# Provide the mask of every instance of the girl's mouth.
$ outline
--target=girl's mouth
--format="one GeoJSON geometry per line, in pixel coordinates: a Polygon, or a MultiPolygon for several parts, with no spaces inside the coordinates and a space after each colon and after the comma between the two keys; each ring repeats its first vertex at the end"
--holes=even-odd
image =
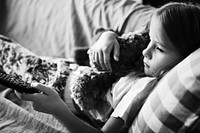
{"type": "Polygon", "coordinates": [[[148,64],[144,62],[144,66],[148,68],[149,68],[149,65],[148,64]]]}

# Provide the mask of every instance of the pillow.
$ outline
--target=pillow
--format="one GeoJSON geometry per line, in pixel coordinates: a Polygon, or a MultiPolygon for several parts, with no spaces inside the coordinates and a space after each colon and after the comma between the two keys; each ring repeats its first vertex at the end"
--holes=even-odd
{"type": "Polygon", "coordinates": [[[67,60],[63,58],[59,58],[47,57],[38,56],[32,52],[22,46],[16,42],[4,36],[0,36],[0,71],[11,75],[17,77],[15,78],[20,78],[24,81],[29,83],[33,82],[37,82],[45,85],[53,87],[60,95],[63,99],[63,95],[67,77],[68,77],[69,73],[77,68],[77,65],[72,62],[67,60]]]}
{"type": "Polygon", "coordinates": [[[172,133],[185,132],[189,131],[192,125],[199,119],[200,99],[200,48],[199,48],[176,66],[163,77],[161,81],[157,85],[144,104],[135,120],[134,120],[130,129],[133,132],[141,133],[140,132],[150,133],[154,132],[159,133],[172,133]]]}

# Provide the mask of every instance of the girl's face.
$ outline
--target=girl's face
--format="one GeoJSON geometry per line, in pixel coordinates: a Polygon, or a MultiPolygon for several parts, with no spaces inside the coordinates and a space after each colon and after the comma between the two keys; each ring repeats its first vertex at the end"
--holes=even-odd
{"type": "Polygon", "coordinates": [[[146,75],[155,76],[157,76],[161,71],[170,67],[171,67],[179,62],[182,58],[180,54],[177,51],[167,36],[159,20],[159,19],[154,16],[153,15],[150,26],[150,30],[149,34],[150,36],[150,40],[151,40],[146,49],[143,50],[143,54],[144,58],[143,63],[144,61],[144,71],[146,75]]]}

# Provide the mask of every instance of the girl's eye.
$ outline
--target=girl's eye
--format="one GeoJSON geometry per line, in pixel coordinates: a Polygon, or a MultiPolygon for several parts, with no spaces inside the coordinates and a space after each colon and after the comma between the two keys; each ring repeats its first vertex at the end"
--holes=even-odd
{"type": "Polygon", "coordinates": [[[162,48],[156,47],[156,49],[160,52],[164,53],[164,50],[160,49],[162,48]]]}

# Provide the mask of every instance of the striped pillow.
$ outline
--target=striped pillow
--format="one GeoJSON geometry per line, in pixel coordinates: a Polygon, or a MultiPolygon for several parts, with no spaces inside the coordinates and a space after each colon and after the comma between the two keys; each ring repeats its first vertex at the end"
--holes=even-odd
{"type": "Polygon", "coordinates": [[[197,119],[199,119],[200,99],[200,48],[194,52],[180,63],[168,73],[162,79],[158,84],[150,95],[147,100],[144,104],[138,115],[132,124],[131,129],[130,127],[130,132],[137,133],[154,133],[152,132],[161,133],[170,133],[187,132],[197,119]]]}

